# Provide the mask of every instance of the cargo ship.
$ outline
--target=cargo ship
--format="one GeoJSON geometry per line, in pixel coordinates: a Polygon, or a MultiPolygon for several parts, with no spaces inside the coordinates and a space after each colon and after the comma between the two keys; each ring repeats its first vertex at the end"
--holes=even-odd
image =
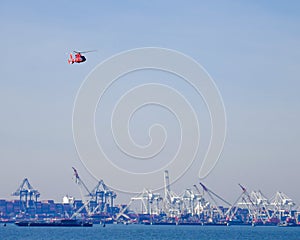
{"type": "Polygon", "coordinates": [[[19,221],[15,222],[15,225],[23,227],[92,227],[94,223],[90,222],[81,220],[73,219],[53,219],[48,221],[44,220],[43,221],[35,220],[27,220],[19,221]]]}

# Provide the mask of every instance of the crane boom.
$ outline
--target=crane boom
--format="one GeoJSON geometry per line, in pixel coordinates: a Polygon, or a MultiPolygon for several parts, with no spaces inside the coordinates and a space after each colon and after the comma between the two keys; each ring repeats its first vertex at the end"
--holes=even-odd
{"type": "Polygon", "coordinates": [[[73,169],[76,183],[77,183],[83,186],[85,190],[88,194],[89,196],[93,195],[91,193],[85,184],[81,179],[79,176],[79,175],[77,171],[73,166],[72,169],[73,169]]]}
{"type": "Polygon", "coordinates": [[[200,185],[203,187],[204,191],[205,191],[212,194],[213,195],[225,203],[230,206],[232,206],[232,204],[227,201],[223,198],[215,193],[209,189],[203,184],[200,182],[200,185]]]}

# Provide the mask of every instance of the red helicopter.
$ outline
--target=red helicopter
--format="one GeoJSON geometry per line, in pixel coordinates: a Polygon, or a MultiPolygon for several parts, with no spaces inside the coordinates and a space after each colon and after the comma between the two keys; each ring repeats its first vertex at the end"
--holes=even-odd
{"type": "Polygon", "coordinates": [[[86,61],[86,60],[85,56],[82,55],[83,53],[94,52],[97,50],[92,50],[90,51],[72,51],[75,53],[75,57],[74,58],[71,52],[70,54],[70,58],[68,59],[68,63],[71,64],[78,63],[82,63],[86,61]]]}

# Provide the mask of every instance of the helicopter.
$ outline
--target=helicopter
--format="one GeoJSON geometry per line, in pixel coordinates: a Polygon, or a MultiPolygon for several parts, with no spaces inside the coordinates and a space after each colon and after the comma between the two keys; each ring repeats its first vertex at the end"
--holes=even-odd
{"type": "Polygon", "coordinates": [[[73,51],[75,54],[74,58],[71,52],[70,54],[70,58],[69,56],[68,63],[71,64],[78,63],[82,63],[86,61],[86,57],[81,54],[92,52],[94,52],[97,50],[92,50],[88,51],[73,51]]]}

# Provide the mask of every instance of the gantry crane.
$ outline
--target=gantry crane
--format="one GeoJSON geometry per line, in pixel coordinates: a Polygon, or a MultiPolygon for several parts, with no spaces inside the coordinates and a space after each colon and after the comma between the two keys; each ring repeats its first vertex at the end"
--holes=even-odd
{"type": "Polygon", "coordinates": [[[180,215],[182,202],[183,202],[181,197],[178,196],[170,189],[169,174],[168,170],[165,170],[164,173],[164,190],[165,194],[164,199],[164,207],[165,213],[172,217],[176,216],[177,217],[180,215]]]}
{"type": "Polygon", "coordinates": [[[89,189],[80,177],[77,170],[73,167],[72,167],[74,172],[75,180],[75,181],[80,187],[80,191],[83,202],[84,203],[82,207],[77,210],[73,215],[72,218],[76,216],[85,208],[88,215],[88,216],[92,216],[92,215],[97,213],[108,212],[108,208],[112,209],[114,202],[114,200],[117,196],[115,192],[109,189],[106,185],[103,180],[100,180],[93,190],[91,192],[89,189]],[[83,189],[86,193],[84,196],[83,191],[83,189]]]}
{"type": "Polygon", "coordinates": [[[93,213],[98,212],[111,212],[111,211],[114,206],[114,199],[116,198],[117,194],[113,191],[107,187],[107,186],[102,179],[98,183],[90,193],[91,196],[96,203],[97,205],[97,207],[93,209],[93,213]]]}
{"type": "Polygon", "coordinates": [[[39,196],[40,198],[40,194],[38,190],[34,189],[27,178],[25,178],[22,182],[18,189],[13,193],[12,192],[12,196],[19,196],[20,204],[20,212],[27,212],[28,208],[32,207],[35,208],[36,206],[36,201],[37,203],[39,196]]]}
{"type": "Polygon", "coordinates": [[[195,212],[199,217],[200,215],[203,211],[209,204],[209,202],[205,201],[204,197],[203,199],[204,191],[201,193],[197,185],[195,183],[193,186],[195,189],[197,193],[197,205],[195,209],[195,212]]]}
{"type": "Polygon", "coordinates": [[[292,214],[291,213],[294,206],[296,205],[293,200],[284,193],[279,191],[277,191],[275,195],[270,199],[270,204],[272,207],[273,212],[272,217],[275,217],[279,219],[280,220],[282,220],[283,217],[291,217],[292,214]]]}

